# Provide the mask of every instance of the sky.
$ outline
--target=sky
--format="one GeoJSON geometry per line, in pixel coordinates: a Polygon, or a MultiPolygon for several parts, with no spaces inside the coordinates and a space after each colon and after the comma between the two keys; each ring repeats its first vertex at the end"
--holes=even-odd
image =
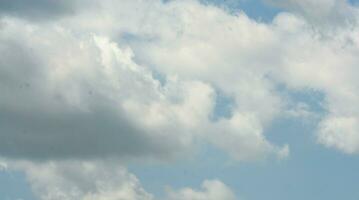
{"type": "Polygon", "coordinates": [[[262,200],[270,199],[285,200],[313,199],[318,200],[357,200],[359,196],[357,185],[359,161],[359,82],[357,78],[359,62],[359,2],[355,0],[107,0],[100,1],[91,0],[1,0],[0,5],[0,199],[9,200],[262,200]]]}

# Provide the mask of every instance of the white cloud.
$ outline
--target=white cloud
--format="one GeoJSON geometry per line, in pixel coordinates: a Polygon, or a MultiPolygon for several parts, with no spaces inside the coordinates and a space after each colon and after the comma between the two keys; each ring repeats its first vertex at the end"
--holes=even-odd
{"type": "Polygon", "coordinates": [[[220,181],[218,180],[205,180],[202,184],[201,189],[199,190],[195,190],[191,188],[184,188],[177,191],[172,189],[168,189],[168,195],[167,199],[170,200],[219,200],[217,199],[226,200],[233,200],[237,199],[233,191],[226,185],[220,181]]]}
{"type": "MultiPolygon", "coordinates": [[[[24,172],[34,194],[40,200],[154,200],[158,198],[144,190],[139,181],[133,174],[129,173],[121,163],[113,160],[94,160],[82,161],[76,160],[38,162],[15,160],[1,160],[2,163],[6,163],[12,170],[20,170],[24,172]]],[[[233,200],[237,199],[233,191],[226,185],[218,180],[205,180],[202,184],[200,190],[193,189],[187,187],[179,190],[175,190],[167,187],[165,200],[215,200],[219,199],[228,200],[233,200]]]]}
{"type": "Polygon", "coordinates": [[[13,169],[24,171],[28,181],[36,197],[40,200],[120,200],[152,200],[155,198],[143,189],[138,180],[134,175],[130,173],[121,165],[115,162],[103,161],[51,161],[43,163],[38,163],[23,161],[9,161],[8,164],[13,169]]]}
{"type": "MultiPolygon", "coordinates": [[[[319,143],[325,144],[326,146],[336,148],[347,153],[358,153],[358,140],[356,136],[359,134],[355,124],[359,117],[358,107],[356,103],[359,99],[359,94],[357,89],[359,84],[355,75],[358,71],[356,66],[359,62],[357,55],[359,51],[359,43],[355,35],[358,35],[358,26],[357,22],[353,23],[348,26],[329,28],[314,27],[303,21],[289,30],[276,29],[284,42],[286,43],[281,45],[283,50],[279,52],[281,65],[277,70],[277,78],[285,83],[290,88],[297,90],[303,90],[310,89],[323,94],[325,98],[322,104],[326,110],[323,121],[319,125],[317,134],[319,143]]],[[[279,27],[287,23],[292,24],[292,21],[283,20],[286,16],[280,15],[275,20],[279,27]]],[[[355,20],[359,19],[357,15],[355,20]]]]}
{"type": "MultiPolygon", "coordinates": [[[[271,56],[265,55],[277,39],[273,33],[270,26],[253,21],[243,14],[236,16],[231,15],[216,7],[202,5],[195,1],[173,1],[166,4],[147,6],[152,8],[148,11],[146,7],[135,7],[145,15],[140,14],[131,18],[131,25],[138,23],[141,29],[129,29],[127,33],[132,36],[125,42],[132,47],[138,62],[147,64],[162,74],[181,77],[185,79],[200,80],[210,83],[214,88],[218,88],[226,95],[232,97],[235,101],[232,112],[240,116],[251,116],[250,124],[246,125],[242,124],[235,125],[238,121],[234,115],[231,119],[224,119],[220,122],[206,122],[203,133],[210,133],[208,138],[220,138],[221,143],[229,143],[220,145],[223,149],[228,150],[237,158],[246,158],[253,159],[277,152],[277,147],[273,147],[265,138],[263,131],[273,118],[281,112],[282,104],[280,97],[275,91],[273,83],[266,77],[270,72],[270,67],[265,64],[271,62],[271,56]],[[230,122],[233,128],[226,127],[230,122]],[[244,128],[246,126],[252,126],[252,129],[244,128]],[[240,142],[236,145],[234,141],[240,142]],[[246,144],[249,138],[247,146],[242,144],[246,144]]],[[[122,23],[113,22],[114,27],[123,27],[122,23]]],[[[217,144],[217,139],[209,139],[217,144]]],[[[123,40],[118,33],[119,40],[123,40]]]]}
{"type": "MultiPolygon", "coordinates": [[[[0,89],[3,95],[0,101],[2,136],[0,148],[3,155],[10,157],[35,158],[102,157],[152,157],[168,159],[191,148],[194,140],[208,141],[226,151],[234,158],[240,160],[254,160],[272,154],[281,156],[289,154],[288,146],[280,147],[270,143],[265,136],[265,131],[273,119],[284,113],[286,104],[275,88],[278,83],[300,90],[309,88],[324,93],[328,118],[358,118],[359,112],[356,105],[359,95],[357,91],[358,83],[355,77],[359,42],[357,38],[358,29],[355,20],[347,26],[339,26],[332,29],[314,25],[305,13],[298,13],[304,17],[288,13],[281,13],[269,24],[254,21],[242,13],[231,15],[216,7],[203,5],[194,0],[164,2],[159,1],[90,1],[71,16],[66,15],[56,20],[40,22],[3,16],[0,34],[1,70],[0,89]],[[217,89],[234,100],[231,116],[215,120],[209,119],[213,113],[217,89]],[[153,72],[159,73],[164,80],[155,80],[153,72]]],[[[332,12],[332,2],[351,10],[347,17],[357,19],[356,8],[342,1],[318,1],[320,5],[325,5],[319,16],[329,20],[327,12],[332,12]]],[[[317,6],[309,1],[290,1],[290,7],[297,4],[306,11],[317,6]]],[[[317,134],[338,134],[345,129],[322,125],[324,129],[317,134]]],[[[342,146],[342,142],[326,141],[325,137],[319,136],[321,143],[335,147],[342,146]]],[[[349,135],[359,134],[348,126],[349,135]]]]}
{"type": "Polygon", "coordinates": [[[318,136],[319,142],[329,147],[333,147],[338,149],[346,153],[351,154],[359,152],[359,127],[358,118],[354,117],[329,117],[321,122],[318,136]]]}
{"type": "Polygon", "coordinates": [[[275,92],[272,82],[266,78],[269,69],[262,64],[271,58],[262,53],[275,41],[271,28],[266,25],[255,22],[244,15],[233,16],[215,7],[202,5],[195,1],[188,1],[164,3],[160,1],[148,2],[122,1],[118,2],[108,1],[101,2],[100,9],[92,10],[92,4],[78,14],[45,23],[31,22],[15,18],[4,18],[0,38],[3,42],[0,48],[3,58],[1,62],[2,69],[1,91],[6,95],[1,99],[3,136],[1,150],[5,156],[38,158],[99,157],[141,157],[172,158],[175,154],[190,150],[193,140],[208,140],[225,150],[238,159],[257,159],[270,154],[277,154],[280,149],[266,140],[262,131],[281,110],[281,99],[275,92]],[[234,116],[217,122],[210,120],[215,102],[216,87],[235,99],[234,116]],[[133,43],[119,39],[125,33],[140,37],[155,38],[139,43],[133,43]],[[153,78],[152,70],[156,70],[166,78],[165,84],[153,78]],[[252,59],[252,55],[256,55],[264,59],[252,59]],[[127,12],[135,7],[139,12],[127,12]],[[16,57],[12,52],[19,52],[16,57]],[[15,144],[23,147],[17,149],[15,144]]]}
{"type": "Polygon", "coordinates": [[[263,135],[263,131],[261,125],[256,116],[250,113],[235,113],[231,119],[227,120],[221,120],[212,128],[210,136],[210,141],[217,146],[225,150],[233,158],[241,161],[245,160],[262,159],[269,155],[267,154],[275,151],[275,154],[281,158],[283,154],[280,152],[286,149],[288,150],[288,147],[279,148],[274,146],[267,141],[263,135]],[[242,153],[243,150],[246,153],[242,153]]]}
{"type": "MultiPolygon", "coordinates": [[[[284,114],[304,117],[311,116],[306,105],[286,102],[275,87],[281,83],[289,90],[301,91],[309,89],[324,94],[325,116],[318,126],[318,142],[346,153],[359,153],[359,82],[357,78],[359,59],[359,46],[358,9],[341,0],[299,1],[275,1],[277,5],[293,13],[280,13],[269,23],[263,23],[250,19],[243,12],[232,15],[216,7],[203,5],[194,0],[174,1],[114,0],[94,1],[77,1],[80,6],[70,15],[62,13],[54,19],[37,21],[27,15],[22,16],[5,14],[1,17],[0,42],[0,154],[8,158],[31,160],[26,162],[19,162],[9,167],[24,170],[36,194],[43,200],[71,199],[97,200],[106,199],[153,199],[154,197],[143,190],[137,179],[121,165],[109,164],[102,161],[68,161],[69,157],[75,160],[118,158],[122,161],[127,158],[144,158],[171,159],[179,155],[189,155],[196,140],[208,142],[220,148],[237,160],[255,160],[272,154],[284,159],[290,152],[288,145],[280,147],[267,140],[265,132],[275,118],[284,114]],[[211,119],[219,91],[233,100],[231,115],[215,120],[211,119]],[[36,158],[49,162],[35,163],[36,158]]],[[[201,191],[188,188],[169,192],[169,199],[235,199],[233,192],[221,181],[204,181],[201,191]]]]}
{"type": "Polygon", "coordinates": [[[167,157],[186,149],[190,146],[198,125],[207,120],[213,105],[213,89],[206,83],[199,81],[184,81],[175,78],[169,79],[166,85],[162,86],[158,80],[154,79],[151,73],[146,67],[138,65],[132,60],[133,54],[130,48],[120,47],[105,37],[88,34],[77,36],[68,29],[51,25],[36,25],[14,19],[4,19],[5,25],[1,33],[2,44],[0,48],[3,58],[1,62],[1,84],[0,88],[4,95],[0,101],[0,105],[3,110],[1,114],[2,140],[0,149],[5,156],[50,158],[55,157],[64,157],[135,156],[167,157]]]}

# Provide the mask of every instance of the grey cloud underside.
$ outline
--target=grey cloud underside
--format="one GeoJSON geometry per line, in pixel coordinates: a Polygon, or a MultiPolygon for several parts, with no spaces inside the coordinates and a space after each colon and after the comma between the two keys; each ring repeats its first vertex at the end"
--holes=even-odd
{"type": "Polygon", "coordinates": [[[175,153],[181,144],[171,137],[171,133],[158,135],[152,134],[153,130],[149,130],[133,123],[119,107],[114,107],[115,103],[102,94],[100,89],[92,88],[99,83],[94,80],[86,78],[81,79],[73,77],[68,80],[70,86],[75,86],[82,89],[78,94],[82,99],[86,99],[88,110],[84,110],[76,106],[70,105],[66,102],[63,91],[49,91],[48,66],[42,61],[31,47],[12,40],[5,41],[1,39],[0,50],[2,57],[0,64],[0,89],[1,93],[0,108],[0,156],[24,159],[31,159],[98,158],[115,157],[119,158],[136,157],[153,157],[166,159],[175,153]]]}
{"type": "Polygon", "coordinates": [[[55,0],[25,0],[27,1],[19,0],[0,0],[0,15],[11,15],[28,19],[33,20],[44,20],[53,19],[61,16],[75,13],[77,9],[76,0],[63,0],[59,1],[55,0]]]}
{"type": "Polygon", "coordinates": [[[0,147],[1,154],[15,158],[33,158],[37,159],[68,158],[79,157],[77,158],[112,157],[123,157],[136,156],[141,157],[154,155],[162,157],[166,157],[166,145],[159,141],[166,141],[166,138],[152,139],[136,133],[140,132],[137,127],[132,126],[124,120],[112,114],[110,110],[97,111],[91,114],[68,113],[64,116],[50,115],[41,112],[34,114],[25,115],[22,113],[17,113],[6,111],[2,109],[0,113],[0,125],[2,128],[0,147]]]}

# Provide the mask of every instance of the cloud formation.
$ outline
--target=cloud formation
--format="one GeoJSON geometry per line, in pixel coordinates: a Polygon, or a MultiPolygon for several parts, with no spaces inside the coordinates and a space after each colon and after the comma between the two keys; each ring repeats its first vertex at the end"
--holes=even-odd
{"type": "Polygon", "coordinates": [[[3,55],[2,64],[2,70],[1,89],[4,95],[1,101],[1,122],[2,130],[1,151],[3,155],[13,157],[49,159],[72,157],[141,156],[152,155],[159,156],[172,153],[190,144],[192,133],[188,128],[198,120],[205,118],[211,105],[211,88],[205,84],[197,81],[182,82],[175,80],[163,87],[145,68],[137,65],[132,60],[132,54],[130,49],[121,49],[105,38],[92,36],[82,40],[74,37],[65,30],[59,30],[53,27],[34,26],[14,20],[7,20],[2,36],[3,42],[0,49],[3,55]],[[18,52],[15,57],[12,52],[18,52]]]}
{"type": "Polygon", "coordinates": [[[35,196],[41,200],[116,200],[120,199],[129,200],[153,200],[153,196],[144,190],[135,176],[129,173],[124,167],[113,162],[91,161],[68,161],[54,162],[36,163],[25,161],[19,161],[15,162],[9,162],[10,168],[24,171],[31,186],[35,196]]]}
{"type": "Polygon", "coordinates": [[[109,160],[75,161],[76,160],[40,162],[40,163],[25,161],[18,161],[2,160],[3,165],[9,166],[3,169],[20,170],[24,172],[35,196],[40,200],[132,200],[214,200],[218,199],[229,200],[235,200],[236,196],[230,188],[219,180],[204,180],[201,186],[201,190],[197,190],[190,188],[184,188],[177,190],[168,188],[164,198],[156,197],[144,190],[136,176],[128,172],[124,166],[120,163],[109,160]]]}
{"type": "MultiPolygon", "coordinates": [[[[228,152],[234,158],[240,160],[256,159],[273,153],[277,154],[287,151],[268,142],[264,134],[266,126],[286,109],[286,103],[276,88],[277,83],[299,90],[311,89],[324,93],[328,115],[331,120],[344,117],[357,118],[354,109],[348,110],[342,106],[354,103],[357,95],[355,90],[357,84],[350,74],[355,74],[356,53],[358,48],[358,42],[354,36],[357,30],[355,21],[348,25],[332,28],[313,27],[311,22],[299,15],[284,13],[277,15],[270,24],[254,21],[244,14],[232,15],[214,6],[203,5],[196,1],[147,2],[127,1],[114,2],[108,0],[101,3],[100,9],[93,10],[98,4],[90,1],[84,10],[79,9],[75,14],[45,23],[6,16],[2,18],[1,73],[2,78],[1,91],[5,94],[1,101],[3,135],[2,154],[6,156],[48,158],[115,156],[124,157],[139,156],[160,157],[164,158],[189,147],[198,138],[206,140],[228,152]],[[234,101],[229,116],[211,119],[219,91],[234,101]],[[319,71],[319,76],[313,76],[312,69],[319,71]],[[15,144],[22,144],[23,148],[16,148],[15,144]],[[323,62],[323,57],[332,58],[323,62]],[[138,12],[134,16],[133,8],[138,12]]],[[[331,131],[324,118],[318,130],[319,142],[329,146],[338,147],[336,140],[330,139],[339,131],[331,131]]],[[[346,3],[345,6],[353,10],[347,18],[352,20],[357,8],[346,3]]]]}
{"type": "MultiPolygon", "coordinates": [[[[270,1],[275,5],[288,11],[277,14],[270,23],[259,22],[249,18],[245,13],[232,14],[212,5],[204,5],[194,0],[175,1],[115,0],[93,1],[30,1],[24,5],[17,1],[1,1],[0,6],[1,17],[0,26],[0,156],[14,160],[25,160],[10,166],[26,172],[36,194],[42,199],[154,199],[152,195],[143,190],[135,177],[126,170],[123,164],[108,168],[107,164],[87,161],[113,158],[123,161],[129,158],[170,160],[185,155],[191,155],[198,144],[208,143],[221,149],[238,161],[258,160],[271,156],[282,158],[290,155],[289,145],[272,143],[266,139],[266,131],[273,121],[288,113],[301,117],[311,116],[313,112],[301,102],[290,102],[277,87],[283,85],[290,91],[315,91],[324,95],[323,107],[325,111],[316,131],[318,143],[351,154],[359,153],[359,84],[358,79],[359,49],[358,8],[342,0],[300,1],[270,1]],[[231,100],[228,113],[222,116],[215,112],[221,95],[231,100]],[[115,169],[116,173],[112,176],[109,172],[115,169]]],[[[204,181],[201,191],[188,188],[169,191],[169,199],[235,199],[233,192],[221,181],[204,181]]],[[[0,168],[6,169],[8,165],[2,164],[0,168]]]]}
{"type": "MultiPolygon", "coordinates": [[[[91,10],[79,12],[78,16],[65,17],[48,23],[29,22],[18,18],[6,17],[2,19],[3,27],[1,33],[2,71],[1,90],[5,95],[1,101],[3,136],[1,151],[4,156],[42,159],[55,158],[135,157],[147,157],[170,158],[174,154],[190,149],[192,142],[197,139],[211,142],[225,150],[238,160],[257,159],[264,156],[281,152],[280,148],[269,143],[263,134],[263,129],[281,109],[281,100],[275,93],[273,86],[266,78],[266,70],[259,70],[262,66],[258,63],[254,63],[254,68],[245,67],[248,61],[234,58],[232,51],[249,51],[253,48],[248,42],[271,32],[269,28],[253,21],[244,15],[237,17],[215,7],[205,6],[195,1],[175,2],[166,3],[160,2],[104,1],[100,11],[91,10]],[[235,30],[221,30],[218,34],[227,33],[229,38],[235,33],[241,34],[252,29],[259,33],[239,40],[233,44],[229,41],[222,43],[214,37],[201,33],[212,16],[227,21],[235,30]],[[218,90],[235,99],[235,106],[230,117],[215,121],[211,120],[218,90]],[[172,24],[185,25],[186,15],[191,15],[197,11],[199,17],[186,25],[192,33],[190,37],[186,34],[177,37],[177,29],[171,29],[172,24]],[[140,44],[121,42],[125,34],[140,37],[146,35],[155,40],[145,40],[140,44]],[[147,13],[149,17],[138,15],[132,17],[125,12],[130,8],[136,8],[142,13],[147,13]],[[154,29],[157,19],[163,19],[160,29],[154,29]],[[155,78],[154,71],[164,76],[164,81],[155,78]],[[180,45],[199,43],[189,48],[180,45]],[[125,16],[126,20],[119,21],[119,14],[125,16]],[[199,35],[203,39],[195,41],[199,35]],[[177,15],[170,15],[174,10],[177,15]],[[16,56],[12,52],[19,52],[16,56]]],[[[256,48],[266,48],[271,42],[263,38],[256,48]]],[[[220,21],[213,21],[214,26],[222,26],[220,21]]]]}
{"type": "Polygon", "coordinates": [[[169,189],[168,191],[168,195],[167,199],[170,200],[215,200],[219,199],[226,200],[235,200],[236,198],[235,194],[231,190],[231,189],[220,181],[218,180],[206,180],[202,183],[201,188],[201,190],[195,190],[191,188],[184,188],[177,191],[169,189]]]}

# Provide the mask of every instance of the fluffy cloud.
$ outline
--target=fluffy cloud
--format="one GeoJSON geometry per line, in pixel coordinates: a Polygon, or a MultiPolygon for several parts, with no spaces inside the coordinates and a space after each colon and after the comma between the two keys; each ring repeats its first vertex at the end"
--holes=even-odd
{"type": "MultiPolygon", "coordinates": [[[[194,144],[208,142],[220,148],[237,160],[255,160],[272,154],[282,158],[289,155],[289,146],[276,146],[266,139],[265,132],[275,118],[294,110],[300,111],[302,117],[312,112],[306,107],[292,108],[292,105],[304,105],[287,101],[277,89],[277,85],[284,85],[288,90],[299,91],[313,90],[323,94],[326,113],[318,126],[317,134],[319,143],[350,153],[359,153],[359,110],[357,104],[359,98],[357,74],[359,46],[358,9],[345,1],[337,0],[305,1],[272,1],[277,5],[293,13],[280,13],[269,23],[262,23],[248,18],[244,13],[232,14],[213,6],[202,4],[195,0],[173,1],[120,0],[70,2],[41,4],[36,0],[27,14],[17,0],[1,2],[0,45],[0,155],[11,159],[40,160],[94,159],[115,158],[145,158],[170,159],[190,152],[194,144]],[[232,100],[228,116],[214,116],[219,94],[232,100]],[[39,10],[47,10],[40,6],[54,7],[54,16],[44,12],[39,15],[32,15],[39,10]]],[[[105,165],[74,161],[56,161],[56,163],[37,164],[32,162],[25,162],[15,166],[26,172],[37,194],[43,199],[149,199],[154,198],[141,189],[136,179],[122,167],[116,175],[110,178],[105,165]]],[[[220,181],[205,181],[201,192],[190,189],[169,192],[171,199],[234,199],[233,193],[220,181]]]]}
{"type": "MultiPolygon", "coordinates": [[[[203,5],[194,0],[166,2],[102,1],[100,10],[94,10],[98,3],[87,4],[86,9],[78,11],[76,15],[68,16],[46,23],[29,22],[15,18],[3,17],[1,34],[2,70],[2,82],[1,89],[5,95],[1,101],[3,109],[1,115],[6,137],[1,145],[3,154],[10,156],[44,158],[53,156],[58,157],[85,156],[89,157],[106,156],[133,156],[170,157],[181,149],[188,149],[194,139],[202,138],[218,146],[238,160],[255,159],[272,153],[279,154],[284,150],[267,141],[264,134],[266,126],[285,109],[285,103],[275,87],[278,82],[297,89],[309,88],[325,93],[328,111],[334,115],[357,115],[345,110],[342,101],[355,102],[355,80],[351,81],[351,74],[355,74],[353,66],[357,61],[354,55],[357,51],[356,29],[353,25],[329,30],[315,29],[302,17],[286,13],[278,14],[271,24],[256,22],[243,14],[231,15],[216,7],[203,5]],[[219,91],[234,100],[230,116],[211,120],[219,91]],[[310,71],[315,68],[321,73],[316,76],[310,71]],[[338,66],[346,65],[340,74],[338,66]],[[130,8],[136,8],[138,12],[134,15],[130,8]],[[22,144],[23,148],[16,148],[15,144],[22,144]],[[323,62],[323,56],[332,58],[323,62]],[[18,52],[16,58],[11,52],[18,52]],[[156,74],[163,77],[157,79],[156,74]],[[26,103],[18,99],[26,99],[26,103]]],[[[357,9],[345,3],[352,10],[357,9]]]]}
{"type": "Polygon", "coordinates": [[[319,142],[320,142],[329,147],[334,147],[342,151],[350,154],[359,152],[359,126],[358,119],[352,116],[350,117],[344,117],[332,116],[334,117],[329,117],[320,123],[319,142]]]}
{"type": "Polygon", "coordinates": [[[233,200],[237,199],[235,195],[228,186],[227,186],[220,181],[218,180],[206,180],[202,183],[201,190],[195,190],[191,188],[184,188],[177,191],[170,189],[168,191],[168,195],[167,199],[170,200],[216,200],[220,199],[225,200],[233,200]]]}
{"type": "MultiPolygon", "coordinates": [[[[295,90],[303,90],[310,89],[324,94],[324,98],[323,107],[327,110],[323,120],[319,125],[317,133],[318,137],[318,142],[330,147],[334,147],[347,153],[358,153],[358,141],[357,136],[359,133],[357,130],[358,108],[355,102],[358,101],[359,94],[357,89],[359,83],[355,77],[358,72],[356,66],[359,62],[357,56],[359,48],[359,43],[356,37],[358,30],[357,21],[346,26],[329,28],[313,27],[302,19],[294,16],[291,17],[280,15],[275,19],[279,29],[283,24],[291,24],[290,29],[285,30],[280,29],[281,39],[287,43],[282,46],[283,51],[280,51],[281,66],[277,72],[278,79],[284,81],[287,86],[295,90]]],[[[359,19],[357,15],[355,19],[359,19]]]]}
{"type": "MultiPolygon", "coordinates": [[[[40,200],[132,200],[155,200],[159,198],[145,191],[135,176],[127,171],[120,162],[110,160],[74,161],[76,160],[59,161],[35,162],[16,160],[1,160],[1,162],[11,170],[20,170],[24,172],[35,196],[40,200]]],[[[214,200],[218,199],[229,200],[233,200],[237,199],[233,191],[227,186],[219,180],[205,180],[201,186],[201,190],[197,190],[190,188],[184,188],[179,190],[175,190],[167,187],[165,200],[214,200]]]]}
{"type": "Polygon", "coordinates": [[[219,119],[212,130],[211,141],[238,159],[257,157],[273,150],[280,152],[277,148],[270,145],[265,139],[263,132],[272,119],[283,113],[287,104],[281,95],[276,90],[276,84],[284,84],[289,90],[298,91],[312,90],[324,94],[324,102],[321,103],[326,111],[323,121],[319,124],[317,133],[319,142],[330,147],[334,147],[349,153],[357,153],[358,141],[356,137],[357,133],[358,110],[356,105],[359,95],[357,91],[358,83],[356,76],[358,60],[359,42],[356,36],[358,32],[358,8],[351,5],[347,1],[335,0],[322,1],[296,1],[276,2],[281,6],[295,13],[280,13],[268,24],[253,21],[243,14],[231,15],[215,7],[206,7],[192,1],[174,2],[166,6],[171,11],[161,10],[149,15],[145,20],[145,24],[150,24],[146,29],[132,32],[128,44],[132,47],[140,62],[148,63],[163,74],[174,74],[191,79],[201,79],[206,81],[234,100],[230,117],[219,119]],[[330,124],[335,119],[352,119],[340,128],[330,124]],[[153,28],[157,18],[162,18],[160,23],[172,28],[166,30],[153,28]],[[238,154],[245,149],[246,154],[238,154]]]}
{"type": "MultiPolygon", "coordinates": [[[[131,18],[132,25],[137,23],[139,28],[128,28],[126,34],[120,34],[115,37],[131,46],[136,56],[136,60],[141,63],[145,63],[161,74],[177,76],[192,80],[202,80],[211,84],[216,92],[220,91],[235,101],[231,112],[232,116],[205,125],[209,138],[222,138],[221,141],[226,140],[226,145],[219,145],[239,159],[261,157],[269,152],[277,152],[277,148],[266,141],[263,131],[273,118],[279,114],[282,108],[282,102],[274,87],[273,82],[269,80],[267,76],[270,72],[270,67],[265,64],[271,61],[271,57],[264,53],[270,51],[270,46],[277,41],[270,27],[252,20],[243,14],[237,16],[231,15],[216,7],[202,5],[195,1],[174,1],[166,4],[152,5],[150,10],[145,7],[137,7],[141,14],[131,18]],[[244,119],[250,124],[244,125],[238,118],[244,119]],[[259,57],[254,60],[253,55],[259,57]],[[252,144],[253,149],[248,148],[252,144]]],[[[122,27],[123,23],[111,22],[113,27],[122,27]]],[[[209,139],[214,142],[218,139],[209,139]]]]}
{"type": "Polygon", "coordinates": [[[175,78],[169,79],[166,85],[162,86],[158,80],[154,79],[150,71],[145,68],[134,63],[132,59],[133,55],[129,48],[121,48],[106,38],[89,35],[76,37],[67,30],[60,27],[31,25],[24,22],[10,19],[3,21],[5,25],[1,33],[1,45],[0,50],[2,54],[1,67],[1,90],[4,95],[0,102],[2,111],[1,116],[2,138],[0,148],[3,155],[16,157],[29,158],[103,157],[112,156],[152,156],[159,157],[173,154],[181,149],[186,149],[190,143],[198,125],[207,118],[211,110],[213,98],[213,92],[211,86],[199,81],[182,81],[175,78]]]}
{"type": "Polygon", "coordinates": [[[6,17],[2,18],[1,42],[1,90],[4,95],[0,102],[2,110],[1,115],[2,137],[0,150],[4,156],[26,158],[113,157],[145,157],[170,158],[174,155],[190,149],[192,142],[197,139],[209,141],[227,151],[239,160],[254,159],[271,154],[280,154],[281,149],[267,141],[262,130],[281,111],[281,100],[276,94],[272,83],[266,77],[268,71],[262,65],[266,58],[258,62],[246,59],[258,49],[267,49],[273,41],[272,31],[265,25],[253,21],[244,15],[233,16],[215,7],[205,6],[195,1],[174,2],[164,3],[160,1],[148,2],[120,1],[122,2],[104,1],[99,10],[93,5],[73,16],[45,23],[30,22],[16,18],[6,17]],[[211,119],[218,89],[235,100],[232,116],[213,121],[211,119]],[[226,38],[233,38],[238,34],[243,36],[234,42],[216,37],[226,33],[226,38]],[[136,8],[140,14],[127,13],[130,8],[136,8]],[[165,80],[156,79],[153,72],[158,72],[165,80]],[[251,41],[257,41],[257,46],[251,47],[251,41]],[[132,34],[136,41],[129,39],[132,34]],[[238,58],[237,53],[245,55],[238,58]],[[141,37],[155,38],[147,40],[141,37]],[[176,24],[179,28],[171,27],[176,24]]]}
{"type": "MultiPolygon", "coordinates": [[[[33,20],[32,16],[6,13],[1,19],[0,42],[0,90],[2,94],[0,101],[0,123],[1,129],[0,151],[2,156],[13,159],[28,160],[15,162],[9,167],[25,171],[35,195],[44,200],[71,199],[130,199],[154,199],[141,188],[136,178],[119,165],[78,160],[117,158],[123,160],[127,158],[144,158],[171,159],[177,155],[190,151],[196,140],[210,142],[226,151],[237,160],[254,160],[272,154],[280,156],[287,155],[288,147],[279,148],[265,139],[263,129],[281,110],[281,100],[275,93],[272,83],[265,78],[267,72],[256,62],[253,69],[245,67],[249,62],[237,63],[240,59],[234,59],[237,50],[247,55],[245,49],[267,48],[272,41],[265,38],[257,40],[265,34],[272,34],[267,26],[256,23],[244,15],[233,16],[215,7],[205,6],[195,1],[172,2],[152,1],[104,1],[99,4],[89,1],[85,9],[76,11],[71,15],[61,14],[49,21],[33,20]],[[213,118],[218,91],[235,100],[231,116],[213,118]],[[232,45],[228,39],[223,46],[217,37],[202,31],[211,26],[225,28],[216,35],[227,33],[228,38],[240,33],[245,36],[232,45]],[[261,41],[256,48],[251,48],[250,40],[261,41]],[[259,35],[252,35],[247,29],[258,31],[259,35]],[[195,13],[201,16],[190,23],[195,13]],[[223,21],[228,21],[229,29],[222,25],[223,21]],[[43,160],[39,164],[33,160],[43,160]],[[189,31],[183,32],[186,25],[189,31]]],[[[178,192],[184,198],[211,198],[234,199],[233,193],[223,184],[218,181],[206,181],[203,192],[178,192]]],[[[21,8],[14,7],[22,14],[21,8]]],[[[40,9],[34,5],[34,10],[40,9]]]]}
{"type": "Polygon", "coordinates": [[[154,200],[153,196],[144,190],[135,176],[131,174],[121,165],[115,162],[101,161],[68,161],[52,162],[38,163],[23,161],[8,161],[8,164],[11,169],[23,170],[31,186],[35,196],[42,200],[116,200],[120,199],[127,200],[154,200]]]}

